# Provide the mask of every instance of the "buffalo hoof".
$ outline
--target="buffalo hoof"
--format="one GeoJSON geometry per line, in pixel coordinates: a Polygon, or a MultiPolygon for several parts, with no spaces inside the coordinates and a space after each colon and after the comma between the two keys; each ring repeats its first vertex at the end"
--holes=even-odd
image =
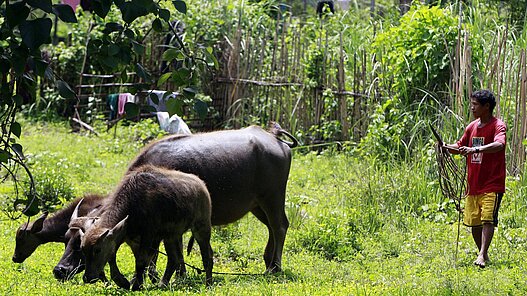
{"type": "Polygon", "coordinates": [[[120,276],[122,277],[113,278],[113,280],[116,284],[119,287],[123,289],[128,290],[130,289],[130,283],[124,276],[120,276]]]}
{"type": "Polygon", "coordinates": [[[139,282],[135,276],[134,277],[131,282],[132,287],[132,291],[138,291],[142,289],[143,287],[143,283],[139,283],[139,282]]]}
{"type": "Polygon", "coordinates": [[[132,286],[132,291],[140,291],[143,287],[143,285],[141,284],[134,283],[132,286]]]}
{"type": "Polygon", "coordinates": [[[265,274],[274,274],[282,272],[282,270],[279,266],[273,265],[275,266],[268,267],[266,271],[265,270],[265,274]]]}

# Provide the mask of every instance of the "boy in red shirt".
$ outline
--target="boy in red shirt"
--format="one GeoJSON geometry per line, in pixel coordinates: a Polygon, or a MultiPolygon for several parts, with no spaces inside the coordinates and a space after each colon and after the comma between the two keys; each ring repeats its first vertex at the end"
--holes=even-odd
{"type": "Polygon", "coordinates": [[[462,154],[467,157],[468,179],[466,202],[464,212],[464,224],[472,228],[472,235],[480,253],[474,263],[483,269],[489,260],[488,251],[494,233],[494,228],[498,223],[498,212],[502,197],[505,191],[505,180],[506,174],[505,161],[506,125],[499,119],[493,116],[493,110],[496,104],[495,96],[489,90],[481,90],[471,94],[471,110],[475,119],[466,128],[462,137],[456,144],[444,145],[450,152],[462,154]]]}

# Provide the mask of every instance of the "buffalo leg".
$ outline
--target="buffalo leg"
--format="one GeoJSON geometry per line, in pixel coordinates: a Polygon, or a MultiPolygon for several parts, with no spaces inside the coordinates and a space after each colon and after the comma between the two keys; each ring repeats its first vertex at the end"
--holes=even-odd
{"type": "MultiPolygon", "coordinates": [[[[266,248],[266,252],[264,256],[266,257],[267,273],[272,273],[281,272],[281,259],[287,231],[289,224],[288,220],[285,214],[284,202],[277,202],[281,206],[278,208],[273,205],[265,207],[259,207],[268,221],[268,227],[270,231],[268,244],[266,248]],[[267,262],[269,255],[271,258],[270,262],[267,262]]],[[[281,195],[285,201],[285,190],[278,195],[281,195]]],[[[275,193],[270,196],[275,196],[279,194],[275,193]]],[[[270,198],[264,199],[262,200],[271,200],[270,198]]],[[[257,212],[255,209],[253,213],[257,212]]]]}
{"type": "Polygon", "coordinates": [[[212,278],[213,260],[212,249],[210,243],[211,231],[210,227],[202,226],[197,229],[193,229],[192,233],[195,237],[199,245],[203,264],[206,274],[206,285],[209,286],[212,284],[212,278]]]}
{"type": "Polygon", "coordinates": [[[257,207],[251,211],[259,221],[261,221],[268,229],[268,242],[267,242],[264,254],[264,261],[266,265],[266,268],[269,268],[271,264],[273,255],[274,245],[274,238],[272,233],[272,229],[270,228],[269,223],[265,214],[259,207],[257,207]]]}
{"type": "Polygon", "coordinates": [[[145,272],[147,268],[149,263],[154,255],[150,247],[140,247],[139,250],[132,250],[134,254],[135,258],[135,277],[132,286],[132,290],[135,291],[142,289],[144,281],[145,272]]]}
{"type": "Polygon", "coordinates": [[[169,283],[172,276],[177,269],[177,275],[184,275],[186,272],[183,255],[182,237],[178,235],[180,237],[176,237],[164,240],[165,249],[167,253],[167,263],[166,268],[160,283],[160,286],[167,286],[169,283]]]}
{"type": "Polygon", "coordinates": [[[130,286],[130,283],[122,274],[119,269],[116,262],[116,256],[115,254],[110,258],[109,262],[111,279],[121,288],[128,290],[129,290],[130,286]]]}
{"type": "Polygon", "coordinates": [[[158,257],[159,248],[157,248],[155,252],[155,253],[150,261],[148,268],[148,274],[150,279],[153,284],[157,283],[159,279],[159,276],[156,269],[156,265],[158,257]]]}

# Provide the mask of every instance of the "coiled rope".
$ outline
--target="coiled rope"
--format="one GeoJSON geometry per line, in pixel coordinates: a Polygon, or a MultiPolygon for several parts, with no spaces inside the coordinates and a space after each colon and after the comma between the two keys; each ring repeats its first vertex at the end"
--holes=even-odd
{"type": "Polygon", "coordinates": [[[462,164],[458,164],[449,151],[449,150],[444,147],[444,144],[440,136],[430,123],[430,127],[437,141],[435,146],[436,158],[438,169],[439,183],[443,196],[453,201],[458,212],[458,224],[457,231],[456,248],[454,258],[454,264],[456,264],[458,252],[460,236],[460,231],[461,217],[463,210],[461,204],[465,196],[466,188],[466,161],[463,161],[462,164]]]}

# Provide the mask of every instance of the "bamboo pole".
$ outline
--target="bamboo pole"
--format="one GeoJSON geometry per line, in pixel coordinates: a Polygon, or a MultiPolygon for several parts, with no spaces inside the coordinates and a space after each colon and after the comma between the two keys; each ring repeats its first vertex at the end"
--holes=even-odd
{"type": "Polygon", "coordinates": [[[496,92],[497,109],[497,113],[496,113],[498,117],[501,117],[501,103],[500,105],[501,99],[501,95],[503,80],[503,73],[505,73],[504,65],[506,57],[507,44],[508,32],[508,24],[507,24],[504,35],[502,45],[503,43],[503,48],[501,54],[501,59],[498,60],[501,61],[501,65],[498,70],[498,84],[496,92]]]}
{"type": "MultiPolygon", "coordinates": [[[[521,131],[519,140],[519,144],[522,142],[525,137],[527,133],[526,106],[527,90],[527,76],[526,57],[526,53],[524,49],[521,52],[520,64],[521,68],[521,79],[520,92],[521,110],[521,114],[520,118],[522,119],[521,126],[521,131]]],[[[518,166],[523,167],[525,159],[525,150],[522,145],[519,145],[518,146],[517,150],[519,154],[518,161],[518,166]]]]}
{"type": "Polygon", "coordinates": [[[526,57],[525,50],[521,50],[519,60],[516,84],[516,101],[515,116],[511,142],[512,151],[511,164],[509,167],[513,174],[516,175],[520,172],[524,165],[525,157],[525,150],[523,145],[523,141],[526,135],[527,123],[525,118],[526,108],[527,75],[526,65],[526,57]]]}
{"type": "MultiPolygon", "coordinates": [[[[340,114],[339,119],[342,125],[342,140],[349,140],[349,126],[348,115],[347,98],[339,94],[338,96],[340,103],[340,114]]],[[[340,50],[340,56],[338,70],[338,88],[339,92],[345,91],[345,76],[344,53],[342,32],[339,32],[340,50]]]]}

